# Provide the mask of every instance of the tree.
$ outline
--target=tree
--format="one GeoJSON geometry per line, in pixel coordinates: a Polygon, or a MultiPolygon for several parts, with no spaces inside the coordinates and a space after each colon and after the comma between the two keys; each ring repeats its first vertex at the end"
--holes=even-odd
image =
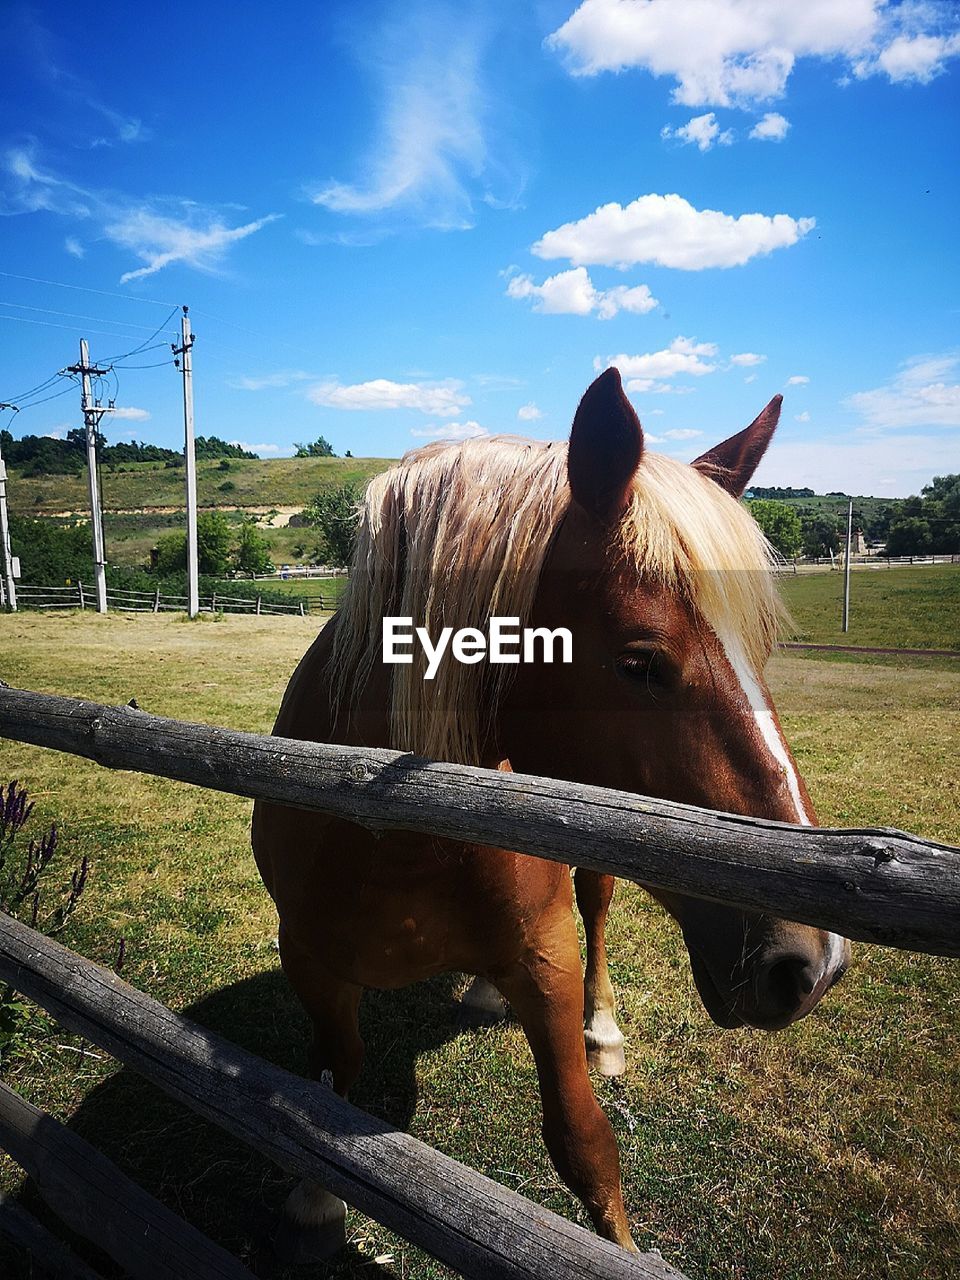
{"type": "Polygon", "coordinates": [[[359,491],[351,484],[320,492],[302,512],[307,523],[319,530],[322,540],[316,551],[318,558],[322,558],[332,565],[345,566],[350,563],[359,520],[359,491]]]}
{"type": "MultiPolygon", "coordinates": [[[[221,512],[214,511],[199,514],[197,525],[198,566],[199,573],[219,577],[227,573],[231,538],[229,523],[221,512]]],[[[159,540],[157,570],[160,577],[186,572],[186,534],[182,532],[167,534],[159,540]]]]}
{"type": "Polygon", "coordinates": [[[840,536],[836,520],[822,514],[801,517],[801,523],[804,554],[813,557],[820,557],[839,550],[840,536]]]}
{"type": "Polygon", "coordinates": [[[885,555],[894,557],[926,554],[932,548],[932,538],[930,524],[925,520],[917,516],[906,516],[892,523],[886,546],[885,555]]]}
{"type": "Polygon", "coordinates": [[[308,457],[332,457],[336,456],[333,448],[325,438],[320,435],[315,442],[308,444],[295,443],[294,446],[296,451],[295,456],[299,458],[308,457]]]}
{"type": "Polygon", "coordinates": [[[750,501],[746,503],[748,509],[769,541],[780,554],[788,559],[799,554],[803,541],[801,522],[794,509],[781,502],[763,499],[750,501]]]}
{"type": "Polygon", "coordinates": [[[265,538],[252,520],[246,520],[240,526],[238,543],[233,552],[232,558],[233,566],[238,572],[254,574],[270,572],[273,568],[269,555],[267,543],[265,538]]]}

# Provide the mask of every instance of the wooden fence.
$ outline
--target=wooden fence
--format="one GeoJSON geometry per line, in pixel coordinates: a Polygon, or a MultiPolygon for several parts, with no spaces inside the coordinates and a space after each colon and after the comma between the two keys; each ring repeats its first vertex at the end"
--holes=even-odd
{"type": "MultiPolygon", "coordinates": [[[[218,612],[306,616],[312,605],[322,611],[336,608],[333,596],[326,600],[319,594],[307,599],[296,599],[289,604],[265,599],[259,594],[254,597],[239,597],[217,592],[199,599],[200,612],[218,612]]],[[[52,587],[17,584],[17,604],[19,609],[56,610],[79,609],[96,609],[97,602],[95,589],[88,584],[80,582],[70,586],[52,587]]],[[[158,589],[152,592],[108,587],[107,594],[107,610],[144,613],[187,612],[187,597],[161,593],[158,589]]]]}
{"type": "MultiPolygon", "coordinates": [[[[373,829],[408,829],[498,846],[610,873],[653,886],[766,911],[867,941],[960,957],[960,850],[894,830],[840,830],[795,827],[548,779],[433,762],[391,751],[318,744],[244,733],[157,717],[132,706],[115,707],[1,687],[0,736],[85,756],[109,767],[130,769],[347,818],[373,829]]],[[[469,1277],[611,1277],[678,1278],[657,1254],[629,1255],[360,1111],[319,1086],[298,1079],[186,1021],[105,971],[11,919],[0,917],[0,975],[71,1029],[85,1035],[183,1102],[295,1173],[315,1178],[343,1198],[469,1277]]],[[[206,1269],[178,1270],[179,1262],[136,1269],[136,1223],[155,1219],[183,1253],[191,1250],[160,1206],[139,1200],[131,1217],[128,1201],[145,1193],[113,1183],[109,1168],[91,1189],[81,1177],[67,1197],[82,1225],[136,1276],[237,1276],[207,1240],[206,1269]],[[94,1212],[105,1198],[118,1213],[94,1212]]],[[[12,1130],[52,1125],[48,1117],[6,1118],[27,1104],[0,1094],[0,1146],[12,1130]]],[[[56,1162],[35,1166],[41,1188],[65,1185],[56,1162]]]]}

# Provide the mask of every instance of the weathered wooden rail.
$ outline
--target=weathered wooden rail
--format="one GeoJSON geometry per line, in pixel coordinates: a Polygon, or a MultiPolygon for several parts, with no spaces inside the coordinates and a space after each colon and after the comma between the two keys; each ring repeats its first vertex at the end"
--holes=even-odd
{"type": "MultiPolygon", "coordinates": [[[[495,1280],[684,1280],[658,1254],[631,1255],[340,1099],[333,1091],[275,1067],[177,1014],[126,984],[114,974],[0,913],[0,977],[41,1005],[64,1026],[84,1036],[215,1124],[264,1153],[290,1172],[311,1178],[470,1278],[495,1280]]],[[[136,1276],[225,1280],[245,1273],[238,1263],[226,1271],[221,1250],[206,1241],[207,1254],[178,1271],[179,1254],[169,1253],[191,1230],[181,1223],[182,1235],[171,1234],[167,1215],[162,1231],[139,1243],[128,1230],[96,1239],[105,1249],[119,1237],[125,1250],[120,1259],[136,1276]],[[149,1270],[151,1244],[171,1267],[149,1270]],[[146,1251],[148,1269],[132,1270],[130,1261],[141,1262],[146,1251]]],[[[113,1206],[127,1227],[131,1208],[143,1218],[152,1212],[143,1192],[117,1194],[115,1182],[98,1167],[96,1173],[113,1206]]],[[[43,1156],[23,1150],[21,1121],[15,1159],[24,1154],[42,1178],[43,1156]]],[[[57,1204],[69,1179],[58,1164],[52,1164],[57,1204]]],[[[74,1225],[82,1228],[82,1210],[74,1215],[74,1225]]]]}
{"type": "MultiPolygon", "coordinates": [[[[960,957],[960,849],[893,830],[801,828],[548,779],[433,762],[401,753],[275,738],[156,717],[141,710],[1,688],[0,736],[84,756],[108,767],[142,771],[208,788],[332,814],[376,830],[412,829],[584,866],[653,886],[769,912],[866,941],[960,957]]],[[[0,914],[0,975],[72,1030],[84,1035],[207,1118],[299,1175],[309,1176],[467,1276],[486,1280],[679,1279],[657,1254],[629,1255],[342,1101],[331,1091],[294,1077],[180,1017],[101,968],[0,914]]],[[[7,1091],[0,1091],[0,1145],[20,1146],[12,1153],[63,1196],[64,1174],[55,1156],[40,1160],[22,1145],[32,1122],[57,1153],[75,1161],[79,1149],[7,1091]]],[[[95,1167],[119,1197],[120,1242],[114,1253],[134,1275],[179,1274],[138,1270],[136,1230],[129,1240],[130,1203],[142,1217],[156,1212],[148,1196],[112,1182],[107,1161],[95,1167]]],[[[0,1204],[0,1220],[26,1240],[43,1230],[17,1210],[0,1204]]],[[[216,1252],[184,1274],[208,1280],[233,1274],[216,1252]]],[[[70,1203],[82,1229],[91,1216],[70,1203]]]]}
{"type": "Polygon", "coordinates": [[[764,911],[860,940],[949,956],[960,957],[960,849],[891,829],[802,828],[567,782],[430,761],[393,751],[322,744],[238,732],[150,715],[138,709],[0,688],[0,736],[85,756],[105,766],[155,774],[208,788],[324,812],[376,829],[409,829],[513,850],[594,869],[644,884],[764,911]]]}

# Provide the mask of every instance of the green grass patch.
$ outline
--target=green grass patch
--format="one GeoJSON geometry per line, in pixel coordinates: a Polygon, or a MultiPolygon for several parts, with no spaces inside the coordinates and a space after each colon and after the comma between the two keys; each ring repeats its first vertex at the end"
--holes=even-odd
{"type": "MultiPolygon", "coordinates": [[[[837,1280],[947,1280],[960,1272],[960,1057],[960,965],[941,959],[857,945],[853,970],[813,1016],[780,1034],[715,1029],[700,1006],[678,930],[638,887],[620,884],[610,921],[608,946],[627,1044],[627,1076],[595,1086],[619,1137],[627,1205],[639,1245],[659,1247],[669,1261],[697,1280],[803,1280],[826,1273],[837,1280]]],[[[273,1062],[304,1069],[306,1024],[277,967],[275,917],[249,854],[248,802],[144,775],[105,771],[86,760],[2,741],[0,779],[19,777],[38,799],[37,825],[57,819],[65,855],[92,859],[90,886],[63,940],[92,959],[110,963],[125,937],[127,980],[273,1062]]],[[[771,687],[823,823],[895,825],[950,842],[960,839],[955,727],[960,717],[960,671],[844,664],[781,656],[770,665],[771,687]]],[[[583,1222],[582,1210],[558,1181],[542,1147],[535,1071],[517,1025],[461,1032],[451,1004],[462,984],[455,975],[395,993],[368,993],[362,1010],[367,1063],[353,1100],[538,1202],[583,1222]]],[[[288,677],[317,630],[315,619],[228,617],[214,625],[182,625],[173,618],[85,615],[0,617],[0,676],[13,685],[119,703],[135,696],[147,711],[250,730],[268,731],[288,677]]],[[[273,1280],[294,1280],[299,1273],[270,1269],[259,1242],[263,1208],[279,1207],[292,1181],[266,1161],[191,1115],[89,1045],[37,1014],[30,1025],[29,1048],[8,1075],[13,1087],[81,1132],[151,1191],[273,1280]]],[[[426,1280],[451,1274],[361,1215],[351,1214],[351,1249],[322,1274],[335,1279],[371,1275],[426,1280]],[[385,1253],[395,1260],[371,1269],[372,1259],[385,1253]]],[[[21,1257],[0,1245],[0,1274],[15,1280],[31,1275],[21,1257]]],[[[8,1190],[21,1184],[10,1162],[0,1165],[0,1180],[8,1190]]]]}
{"type": "Polygon", "coordinates": [[[782,581],[782,592],[796,626],[790,638],[808,642],[900,648],[960,649],[960,565],[934,565],[918,567],[856,569],[851,572],[850,630],[842,632],[843,573],[787,574],[782,581]]]}

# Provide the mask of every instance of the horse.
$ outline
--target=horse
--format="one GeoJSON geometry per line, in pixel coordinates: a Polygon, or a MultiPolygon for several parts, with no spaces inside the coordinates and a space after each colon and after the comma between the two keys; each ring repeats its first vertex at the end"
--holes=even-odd
{"type": "MultiPolygon", "coordinates": [[[[782,397],[776,396],[750,425],[687,465],[644,448],[643,429],[613,367],[592,382],[576,411],[568,444],[499,437],[425,446],[370,483],[363,501],[349,582],[339,609],[300,662],[285,692],[274,733],[296,739],[389,748],[433,758],[604,786],[723,811],[806,825],[816,824],[814,809],[780,725],[762,673],[782,623],[769,546],[740,499],[777,426],[782,397]],[[448,651],[434,678],[426,681],[422,654],[391,666],[382,661],[383,618],[408,616],[434,637],[445,626],[482,628],[495,616],[550,630],[566,626],[573,638],[571,662],[458,662],[448,651]]],[[[404,831],[373,833],[345,820],[258,801],[251,830],[256,861],[278,911],[280,963],[313,1024],[310,1070],[344,1097],[359,1075],[363,1053],[357,1012],[364,988],[392,989],[447,971],[477,976],[467,1002],[490,1010],[507,1001],[528,1039],[539,1077],[544,1144],[560,1177],[583,1202],[600,1236],[634,1249],[622,1196],[617,1144],[587,1073],[621,1074],[626,1066],[603,938],[614,877],[517,853],[404,831]],[[585,926],[586,965],[583,971],[573,908],[574,895],[585,926]]],[[[849,964],[849,942],[819,929],[653,887],[648,890],[679,924],[704,1008],[719,1026],[779,1029],[810,1013],[849,964]]],[[[344,1240],[344,1204],[320,1186],[305,1180],[289,1195],[276,1242],[288,1257],[327,1256],[344,1240]]]]}

